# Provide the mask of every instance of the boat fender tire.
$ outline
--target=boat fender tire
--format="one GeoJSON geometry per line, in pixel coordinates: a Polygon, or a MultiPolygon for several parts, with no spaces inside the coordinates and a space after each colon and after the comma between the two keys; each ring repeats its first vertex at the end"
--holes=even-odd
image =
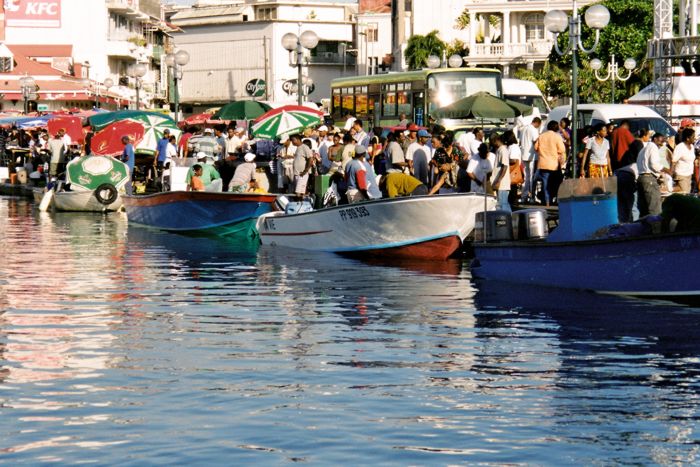
{"type": "Polygon", "coordinates": [[[108,183],[104,183],[97,187],[94,191],[94,195],[98,202],[106,206],[112,204],[117,200],[118,194],[116,187],[113,185],[108,183]]]}

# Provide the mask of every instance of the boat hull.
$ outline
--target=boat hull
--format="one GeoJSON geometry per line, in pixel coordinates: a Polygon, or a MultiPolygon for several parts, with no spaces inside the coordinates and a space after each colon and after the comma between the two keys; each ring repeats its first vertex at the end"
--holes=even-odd
{"type": "MultiPolygon", "coordinates": [[[[467,193],[461,194],[384,199],[334,207],[298,214],[271,213],[260,218],[258,223],[262,244],[267,245],[337,253],[357,257],[370,257],[385,256],[395,258],[445,259],[454,254],[461,244],[473,231],[476,212],[483,211],[485,199],[482,195],[467,193]]],[[[494,209],[496,200],[492,197],[486,197],[487,209],[494,209]]]]}
{"type": "Polygon", "coordinates": [[[61,211],[86,212],[97,212],[116,211],[120,209],[123,203],[121,195],[118,195],[116,199],[113,203],[106,205],[99,202],[95,196],[93,191],[61,191],[55,193],[53,202],[56,210],[61,211]]]}
{"type": "Polygon", "coordinates": [[[130,222],[148,226],[168,231],[201,235],[224,236],[251,235],[256,234],[256,218],[270,211],[276,196],[268,194],[241,194],[175,191],[143,196],[124,196],[124,205],[130,222]]]}
{"type": "Polygon", "coordinates": [[[472,270],[475,277],[542,286],[549,286],[588,290],[613,294],[654,297],[700,296],[700,277],[697,273],[697,265],[700,261],[700,234],[683,234],[679,233],[635,238],[564,242],[511,242],[488,244],[475,244],[475,259],[472,270]]]}

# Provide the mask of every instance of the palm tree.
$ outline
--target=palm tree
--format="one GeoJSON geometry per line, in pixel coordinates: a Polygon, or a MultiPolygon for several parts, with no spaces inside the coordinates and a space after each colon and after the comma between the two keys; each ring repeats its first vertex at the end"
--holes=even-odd
{"type": "Polygon", "coordinates": [[[405,58],[410,69],[419,69],[425,67],[427,63],[427,58],[431,55],[442,57],[446,48],[446,44],[438,37],[439,32],[435,30],[424,36],[422,35],[414,35],[409,38],[406,49],[404,53],[405,58]]]}

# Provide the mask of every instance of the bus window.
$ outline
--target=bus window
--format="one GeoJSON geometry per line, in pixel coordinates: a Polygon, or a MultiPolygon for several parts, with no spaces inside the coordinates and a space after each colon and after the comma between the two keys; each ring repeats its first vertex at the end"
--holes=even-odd
{"type": "Polygon", "coordinates": [[[407,115],[411,115],[412,106],[411,106],[409,93],[406,91],[397,91],[398,114],[404,113],[407,115]]]}
{"type": "Polygon", "coordinates": [[[431,75],[428,80],[429,89],[431,97],[431,104],[435,104],[436,107],[444,107],[460,99],[479,92],[487,92],[495,96],[501,96],[501,91],[499,84],[501,78],[492,73],[467,72],[463,71],[454,71],[456,72],[435,73],[431,75]]]}
{"type": "Polygon", "coordinates": [[[384,95],[383,104],[382,115],[387,116],[396,116],[396,92],[390,92],[385,94],[384,95]]]}
{"type": "Polygon", "coordinates": [[[356,111],[357,117],[366,117],[368,112],[367,99],[367,95],[356,95],[356,111]]]}
{"type": "Polygon", "coordinates": [[[341,97],[339,89],[334,89],[332,99],[332,115],[334,119],[338,119],[342,118],[341,103],[341,97]]]}
{"type": "Polygon", "coordinates": [[[344,114],[348,113],[353,114],[355,113],[354,106],[354,95],[345,95],[345,93],[342,97],[342,114],[344,114]]]}

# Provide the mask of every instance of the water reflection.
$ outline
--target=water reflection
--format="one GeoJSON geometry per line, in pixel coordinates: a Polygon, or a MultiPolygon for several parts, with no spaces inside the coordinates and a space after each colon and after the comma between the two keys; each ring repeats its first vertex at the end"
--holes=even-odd
{"type": "Polygon", "coordinates": [[[584,294],[474,282],[463,263],[374,263],[303,251],[271,249],[208,238],[191,238],[128,225],[121,215],[38,215],[25,203],[0,199],[0,216],[8,219],[0,233],[0,246],[13,252],[0,266],[0,407],[0,452],[7,463],[79,462],[149,464],[168,459],[170,463],[217,464],[224,457],[238,463],[274,464],[301,461],[317,464],[594,464],[697,463],[698,332],[696,309],[584,294]]]}

